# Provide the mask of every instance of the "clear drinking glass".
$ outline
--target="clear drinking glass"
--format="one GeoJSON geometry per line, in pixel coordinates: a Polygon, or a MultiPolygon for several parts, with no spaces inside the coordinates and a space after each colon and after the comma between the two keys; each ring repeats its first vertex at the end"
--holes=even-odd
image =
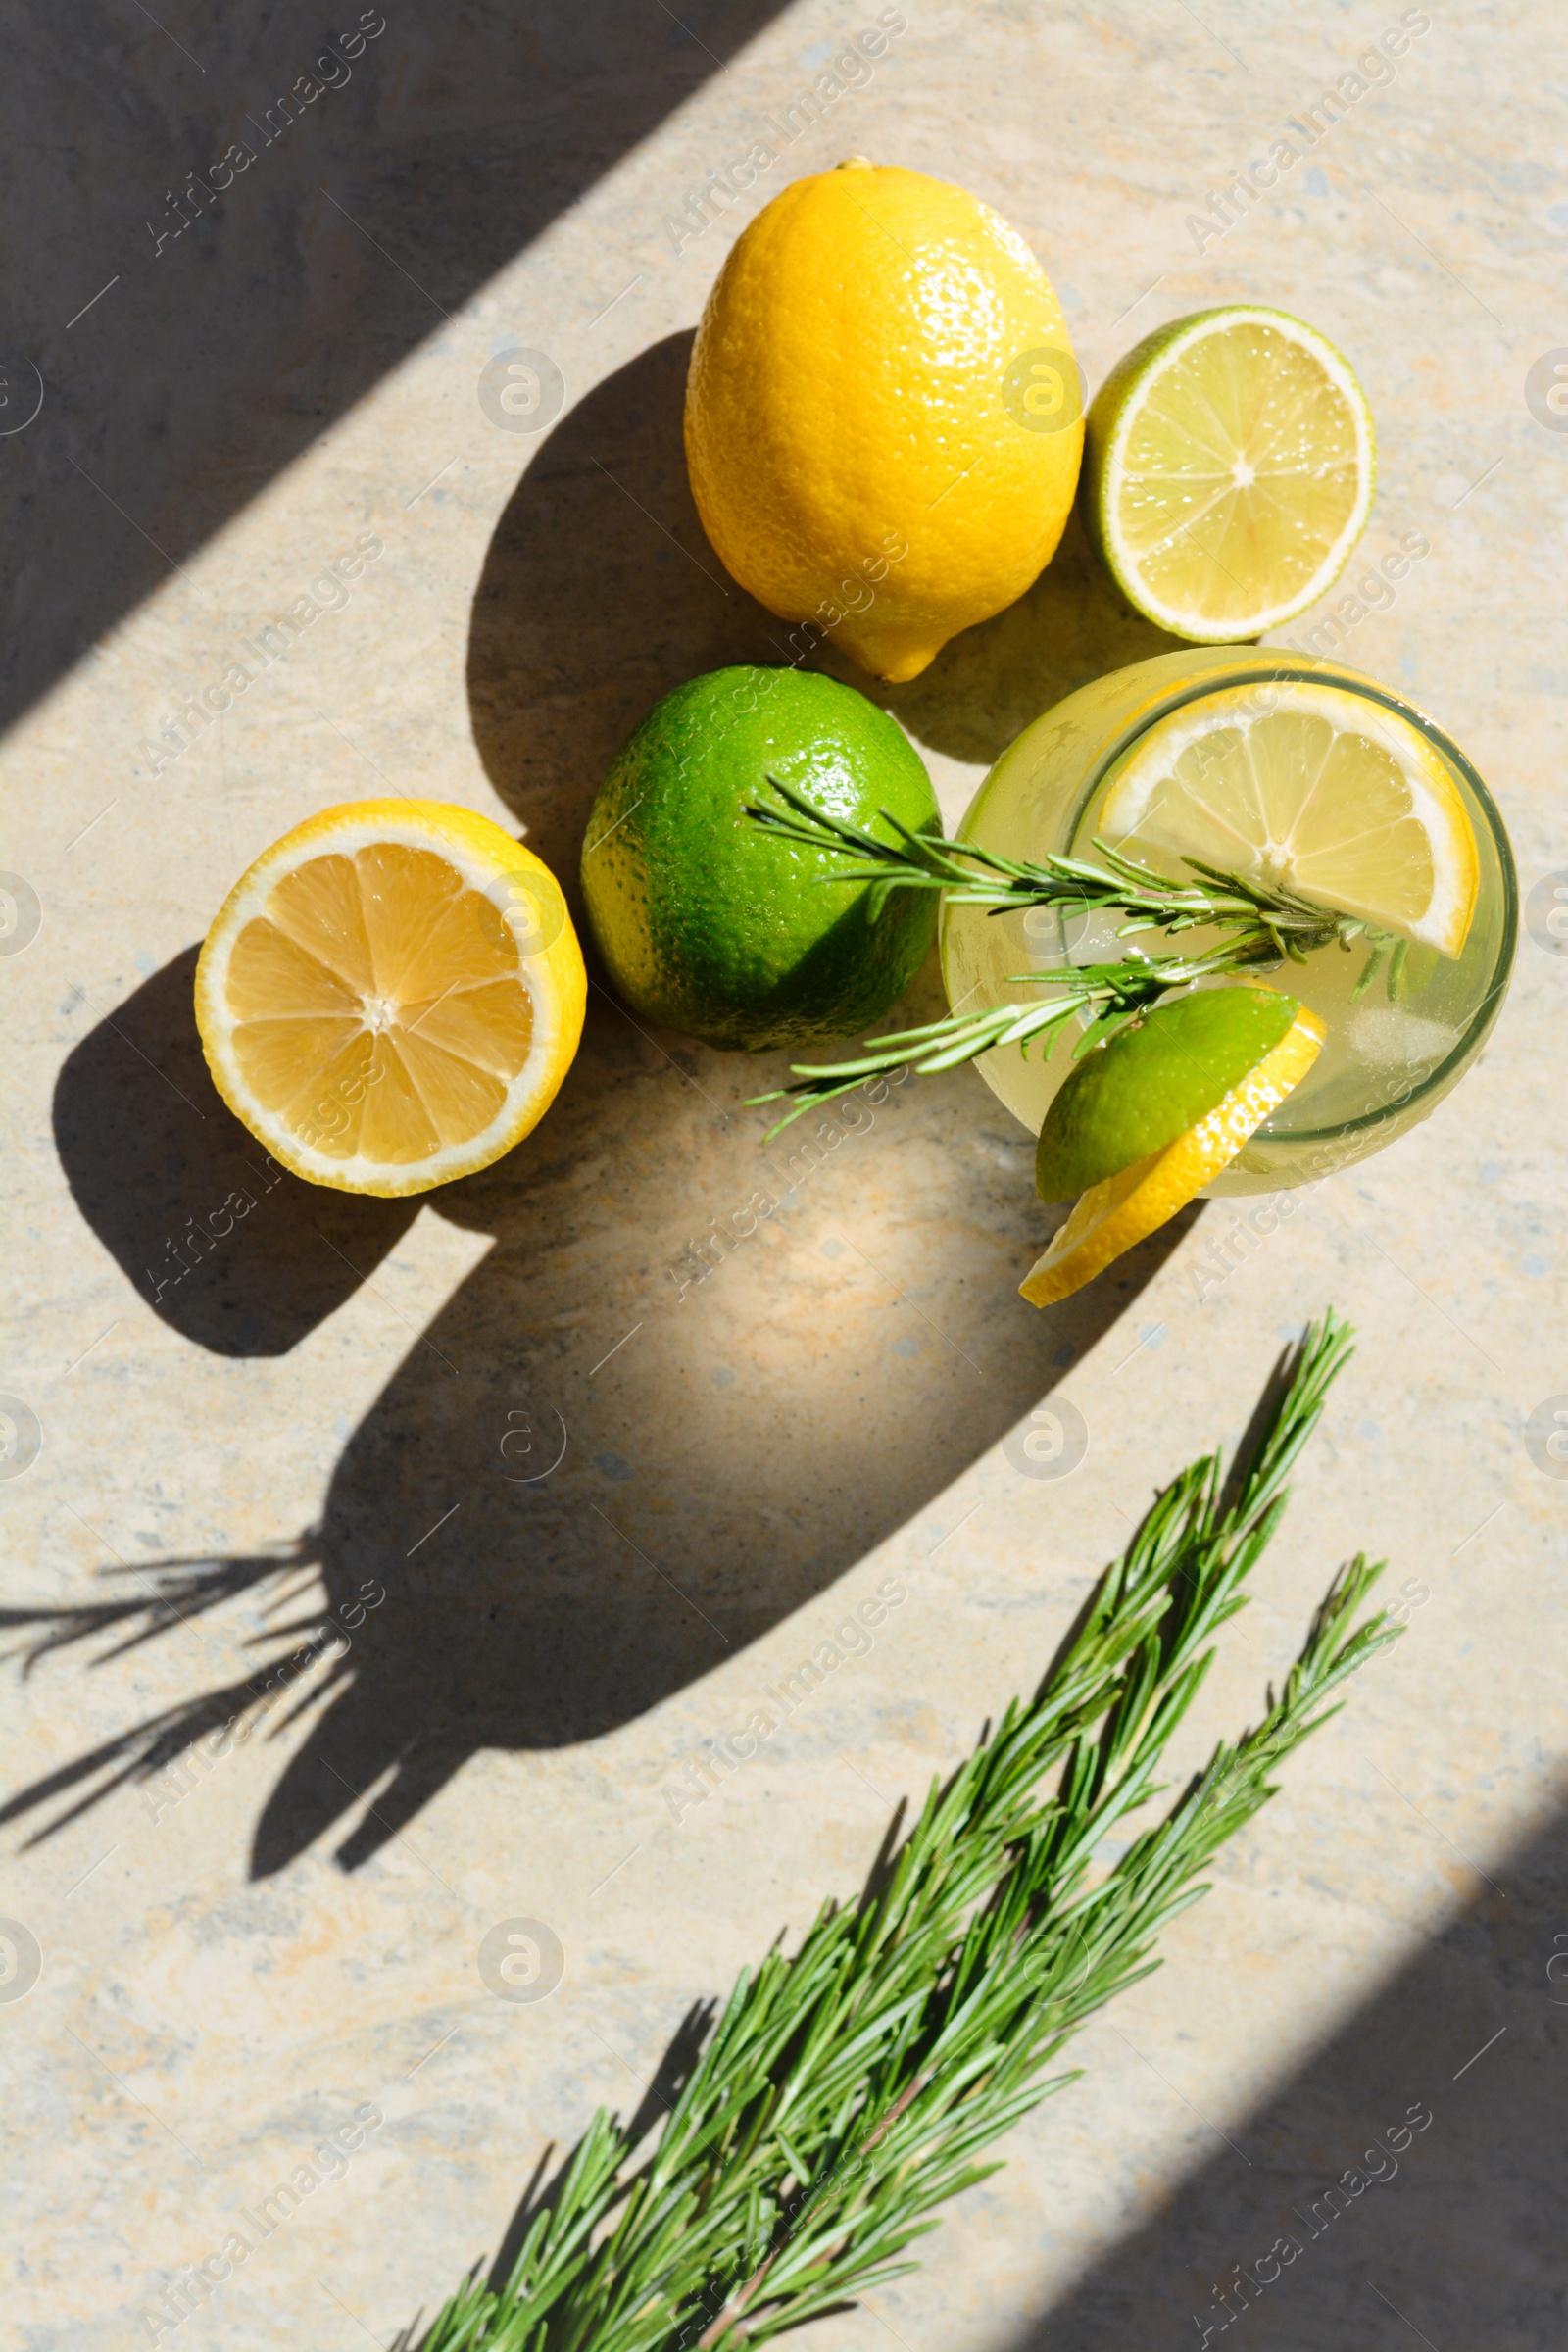
{"type": "MultiPolygon", "coordinates": [[[[1298,996],[1325,1022],[1329,1035],[1312,1069],[1207,1190],[1217,1196],[1288,1190],[1363,1159],[1429,1115],[1477,1056],[1503,1002],[1517,939],[1517,878],[1504,824],[1482,780],[1455,743],[1401,695],[1335,662],[1269,648],[1180,650],[1108,674],[1072,694],[1029,726],[998,760],[970,806],[958,833],[1001,855],[1020,859],[1068,853],[1091,858],[1099,812],[1110,784],[1131,752],[1174,713],[1218,689],[1306,678],[1343,689],[1401,717],[1421,733],[1446,767],[1470,816],[1480,861],[1478,898],[1468,937],[1457,959],[1412,947],[1393,999],[1380,973],[1358,1000],[1350,995],[1369,951],[1330,947],[1257,976],[1298,996]]],[[[1044,908],[991,915],[983,908],[947,904],[941,926],[942,966],[950,1006],[956,1010],[1056,995],[1060,989],[1015,977],[1033,970],[1122,956],[1114,917],[1062,918],[1044,908]]],[[[1040,1043],[992,1050],[975,1064],[995,1093],[1031,1132],[1038,1133],[1050,1102],[1071,1068],[1071,1025],[1046,1058],[1040,1043]]],[[[1196,930],[1173,942],[1152,932],[1129,943],[1144,953],[1201,951],[1216,935],[1196,930]]]]}

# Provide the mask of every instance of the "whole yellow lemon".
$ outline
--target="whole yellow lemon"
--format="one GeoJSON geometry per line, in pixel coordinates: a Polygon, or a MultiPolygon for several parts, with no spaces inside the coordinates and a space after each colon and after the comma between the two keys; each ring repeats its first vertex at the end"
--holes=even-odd
{"type": "Polygon", "coordinates": [[[687,390],[684,435],[693,493],[709,538],[735,578],[777,615],[824,630],[868,672],[893,682],[917,676],[952,635],[1006,608],[1030,586],[1055,551],[1075,491],[1083,443],[1080,379],[1060,310],[1049,280],[1018,233],[978,198],[924,173],[856,160],[784,188],[738,238],[711,291],[696,339],[687,390]]]}

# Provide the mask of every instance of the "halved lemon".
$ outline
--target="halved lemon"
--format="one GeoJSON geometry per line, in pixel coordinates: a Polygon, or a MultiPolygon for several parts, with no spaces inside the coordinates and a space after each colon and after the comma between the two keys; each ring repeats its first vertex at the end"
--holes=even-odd
{"type": "Polygon", "coordinates": [[[1479,886],[1479,859],[1472,824],[1451,774],[1424,736],[1397,713],[1345,689],[1312,681],[1265,679],[1203,696],[1150,730],[1111,785],[1095,830],[1127,855],[1165,863],[1189,857],[1272,886],[1278,885],[1406,940],[1457,957],[1468,932],[1479,886]]]}
{"type": "Polygon", "coordinates": [[[1207,1114],[1172,1142],[1082,1194],[1066,1220],[1020,1288],[1020,1296],[1038,1307],[1055,1303],[1075,1293],[1123,1253],[1170,1219],[1239,1153],[1246,1142],[1313,1064],[1326,1033],[1323,1023],[1302,1006],[1286,1034],[1207,1114]]]}
{"type": "Polygon", "coordinates": [[[1368,518],[1375,478],[1374,428],[1364,396],[1349,364],[1319,332],[1286,314],[1257,306],[1228,306],[1187,317],[1155,331],[1119,362],[1093,404],[1087,423],[1084,505],[1091,535],[1122,591],[1142,614],[1181,637],[1214,644],[1250,638],[1290,618],[1323,594],[1342,570],[1368,518]]]}
{"type": "Polygon", "coordinates": [[[285,835],[251,865],[225,901],[207,936],[196,971],[196,1016],[213,1081],[231,1109],[279,1162],[309,1181],[346,1191],[394,1197],[421,1192],[491,1164],[531,1131],[555,1098],[579,1042],[587,988],[583,960],[559,883],[538,858],[487,818],[460,807],[416,800],[376,800],[332,807],[285,835]]]}

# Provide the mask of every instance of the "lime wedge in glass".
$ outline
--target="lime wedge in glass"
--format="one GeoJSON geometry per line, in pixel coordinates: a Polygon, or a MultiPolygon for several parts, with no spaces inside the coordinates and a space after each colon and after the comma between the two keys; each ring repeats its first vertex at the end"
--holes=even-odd
{"type": "MultiPolygon", "coordinates": [[[[1024,1298],[1039,1307],[1057,1302],[1084,1287],[1117,1258],[1167,1222],[1239,1153],[1250,1137],[1311,1066],[1326,1035],[1323,1025],[1307,1008],[1282,998],[1295,1012],[1283,1035],[1209,1109],[1172,1139],[1086,1189],[1019,1289],[1024,1298]]],[[[1086,1165],[1095,1147],[1107,1155],[1115,1124],[1107,1102],[1101,1136],[1089,1135],[1082,1147],[1086,1165]]],[[[1085,1067],[1092,1070],[1096,1053],[1107,1059],[1129,1033],[1124,1030],[1091,1054],[1085,1067]]],[[[1157,1008],[1146,1019],[1147,1028],[1174,1006],[1157,1008]]],[[[1124,1123],[1118,1150],[1129,1140],[1124,1123]]],[[[1111,1083],[1102,1076],[1095,1084],[1104,1089],[1111,1083]]]]}
{"type": "Polygon", "coordinates": [[[1116,1032],[1080,1061],[1053,1100],[1039,1138],[1036,1164],[1036,1191],[1048,1202],[1071,1199],[1170,1144],[1208,1113],[1279,1044],[1301,1010],[1298,1000],[1265,987],[1230,986],[1199,991],[1164,1003],[1116,1032]]]}

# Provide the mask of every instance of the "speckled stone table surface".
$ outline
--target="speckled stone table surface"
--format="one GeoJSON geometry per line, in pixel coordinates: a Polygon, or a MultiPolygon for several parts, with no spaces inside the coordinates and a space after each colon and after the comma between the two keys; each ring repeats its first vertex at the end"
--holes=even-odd
{"type": "MultiPolygon", "coordinates": [[[[1567,1396],[1562,1161],[1568,730],[1568,431],[1550,404],[1568,240],[1568,105],[1550,7],[931,0],[757,0],[341,12],[190,5],[18,16],[7,45],[15,233],[0,460],[8,510],[4,865],[21,877],[7,992],[8,1604],[30,1670],[9,1691],[3,2040],[12,2168],[4,2341],[36,2351],[388,2344],[502,2243],[534,2169],[605,2104],[655,2102],[687,2008],[864,1874],[897,1800],[951,1767],[1009,1692],[1030,1686],[1158,1481],[1245,1422],[1284,1340],[1331,1298],[1362,1333],[1278,1544],[1181,1741],[1180,1766],[1254,1712],[1340,1556],[1385,1551],[1411,1623],[1165,1939],[1166,1963],[1081,2036],[1084,2080],[1037,2112],[903,2279],[817,2328],[825,2351],[1099,2352],[1194,2340],[1546,2352],[1564,2342],[1564,1463],[1539,1435],[1567,1396]],[[688,335],[736,229],[780,184],[856,152],[958,179],[1016,222],[1054,276],[1091,384],[1148,327],[1221,299],[1272,302],[1315,321],[1353,359],[1379,420],[1381,478],[1362,567],[1420,538],[1398,589],[1333,598],[1346,658],[1421,701],[1472,754],[1511,824],[1530,910],[1511,997],[1483,1061],[1440,1112],[1203,1282],[1235,1209],[1198,1209],[1067,1307],[1035,1316],[1013,1293],[1042,1226],[1026,1138],[969,1072],[906,1088],[796,1168],[762,1149],[755,1068],[637,1027],[599,990],[569,1083],[534,1138],[485,1176],[416,1204],[356,1201],[270,1177],[206,1082],[188,1011],[194,946],[243,864],[304,815],[342,798],[418,790],[492,812],[569,872],[591,794],[620,737],[667,687],[729,659],[773,659],[774,624],[723,575],[689,504],[678,428],[688,335]],[[1300,2214],[1409,2108],[1431,2114],[1397,2170],[1315,2233],[1300,2214]],[[1048,1394],[1077,1408],[1090,1445],[1071,1477],[1025,1477],[1006,1440],[1048,1394]],[[834,1667],[744,1766],[719,1770],[712,1746],[826,1644],[834,1667]],[[782,1206],[684,1297],[668,1266],[762,1188],[782,1206]],[[514,431],[490,364],[522,347],[560,373],[549,423],[514,431]],[[484,1938],[535,1921],[549,1997],[507,1998],[484,1938]],[[697,235],[693,200],[759,142],[779,152],[697,235]],[[247,2226],[257,2249],[212,2293],[185,2282],[247,2226]],[[1252,203],[1223,193],[1286,143],[1294,158],[1252,203]],[[874,68],[833,62],[878,23],[894,29],[874,68]],[[1258,2259],[1289,2230],[1304,2251],[1263,2289],[1258,2259]]],[[[1071,686],[1165,644],[1110,593],[1075,529],[1034,592],[885,699],[928,760],[950,817],[1016,730],[1071,686]]]]}

